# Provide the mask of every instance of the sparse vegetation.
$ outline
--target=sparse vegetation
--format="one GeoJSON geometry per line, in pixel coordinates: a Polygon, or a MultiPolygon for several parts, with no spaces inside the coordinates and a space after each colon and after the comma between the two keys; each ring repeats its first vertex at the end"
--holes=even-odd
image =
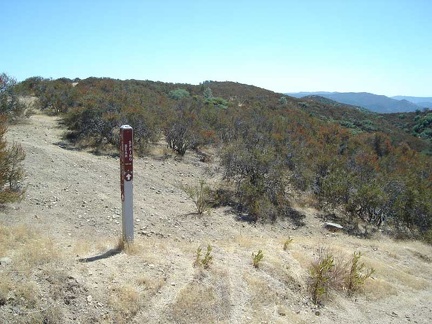
{"type": "Polygon", "coordinates": [[[252,263],[255,268],[259,268],[259,265],[263,258],[264,258],[264,254],[263,254],[262,250],[260,250],[256,253],[252,253],[252,263]]]}
{"type": "Polygon", "coordinates": [[[293,241],[293,240],[291,237],[286,240],[285,241],[283,245],[283,250],[286,251],[288,250],[289,246],[293,241]]]}
{"type": "Polygon", "coordinates": [[[348,260],[339,256],[338,259],[329,249],[319,248],[317,259],[313,261],[309,269],[310,275],[310,279],[308,284],[312,299],[315,304],[320,304],[329,293],[332,290],[346,291],[350,297],[364,286],[366,280],[371,277],[375,270],[372,268],[366,268],[365,264],[360,262],[361,252],[354,252],[352,258],[348,260]]]}
{"type": "Polygon", "coordinates": [[[350,295],[359,290],[364,284],[367,279],[376,271],[372,268],[365,269],[365,264],[359,262],[361,256],[361,252],[354,252],[351,262],[351,266],[346,277],[346,289],[350,295]]]}
{"type": "Polygon", "coordinates": [[[200,247],[199,246],[196,252],[196,256],[195,260],[193,264],[194,267],[201,267],[205,269],[208,269],[212,263],[213,261],[213,256],[211,255],[212,249],[211,245],[209,244],[208,243],[206,253],[203,258],[202,255],[202,248],[200,247]]]}
{"type": "Polygon", "coordinates": [[[122,251],[126,253],[127,254],[137,254],[139,250],[139,249],[138,245],[134,242],[128,242],[121,237],[120,237],[118,241],[117,245],[114,250],[117,251],[122,251]]]}
{"type": "Polygon", "coordinates": [[[332,271],[335,266],[334,259],[333,255],[328,253],[320,253],[318,259],[313,262],[309,270],[311,278],[310,277],[309,287],[312,298],[313,303],[317,304],[321,303],[323,296],[327,295],[331,287],[332,271]]]}
{"type": "Polygon", "coordinates": [[[206,212],[209,212],[209,205],[208,203],[210,191],[210,187],[206,183],[205,179],[200,179],[198,185],[194,186],[188,185],[182,185],[181,188],[192,200],[194,202],[198,214],[201,215],[206,212]]]}
{"type": "Polygon", "coordinates": [[[110,294],[109,304],[116,312],[115,320],[118,322],[126,323],[132,319],[138,312],[142,306],[141,303],[142,301],[139,293],[134,287],[127,285],[123,286],[120,286],[113,288],[110,294]]]}

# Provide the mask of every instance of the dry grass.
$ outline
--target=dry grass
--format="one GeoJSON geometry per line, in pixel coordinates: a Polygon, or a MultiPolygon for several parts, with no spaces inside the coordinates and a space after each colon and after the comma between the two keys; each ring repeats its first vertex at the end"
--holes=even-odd
{"type": "MultiPolygon", "coordinates": [[[[58,250],[53,241],[48,237],[44,236],[40,233],[31,229],[26,225],[10,226],[0,225],[0,257],[7,256],[12,260],[11,264],[0,268],[0,305],[18,308],[25,319],[20,318],[16,318],[16,322],[24,322],[41,323],[50,319],[59,321],[61,311],[51,307],[44,301],[41,298],[42,293],[40,285],[35,278],[46,269],[51,269],[55,267],[60,257],[58,250]]],[[[0,323],[2,318],[0,315],[0,323]]]]}
{"type": "Polygon", "coordinates": [[[124,238],[119,238],[118,242],[115,248],[117,250],[122,251],[129,255],[135,255],[139,254],[142,250],[142,249],[136,241],[132,242],[128,242],[124,240],[122,239],[124,238]]]}
{"type": "Polygon", "coordinates": [[[88,240],[78,239],[73,245],[73,254],[77,256],[84,256],[89,254],[92,249],[92,245],[88,240]]]}
{"type": "Polygon", "coordinates": [[[109,304],[115,312],[117,320],[126,323],[132,319],[139,311],[143,306],[142,301],[142,297],[139,291],[135,288],[126,284],[125,286],[119,286],[112,289],[110,295],[109,300],[109,304]]]}
{"type": "Polygon", "coordinates": [[[206,271],[206,276],[202,277],[198,280],[194,280],[188,283],[178,292],[174,302],[169,307],[169,318],[178,323],[212,323],[227,322],[230,317],[230,310],[231,306],[230,289],[226,280],[226,273],[217,271],[206,271]]]}
{"type": "MultiPolygon", "coordinates": [[[[432,274],[430,267],[431,248],[416,242],[399,242],[330,237],[320,238],[297,236],[285,252],[282,245],[287,239],[281,234],[274,237],[258,236],[245,233],[228,239],[212,241],[214,262],[208,270],[194,269],[192,265],[198,244],[168,239],[137,237],[133,245],[123,246],[115,239],[107,239],[98,243],[81,240],[72,245],[66,257],[71,257],[71,263],[65,260],[61,251],[52,240],[22,225],[12,227],[0,226],[0,256],[9,256],[13,261],[6,272],[0,268],[0,303],[27,311],[20,319],[37,322],[60,319],[68,309],[55,306],[66,300],[70,305],[79,300],[78,308],[99,314],[96,307],[104,307],[105,321],[121,323],[151,320],[152,309],[156,309],[161,322],[192,323],[227,323],[241,319],[251,323],[270,320],[275,323],[298,323],[311,321],[295,311],[304,309],[303,299],[307,294],[308,267],[320,255],[316,246],[328,246],[326,252],[332,254],[340,268],[334,267],[332,274],[332,283],[337,291],[343,290],[347,262],[355,251],[362,250],[362,260],[366,267],[375,267],[376,273],[364,283],[363,292],[367,301],[379,302],[408,291],[423,291],[430,287],[432,274]],[[95,262],[82,263],[76,262],[76,255],[97,255],[107,251],[121,248],[123,252],[95,262]],[[251,253],[263,249],[265,256],[257,270],[251,266],[251,253]],[[86,303],[87,295],[93,295],[94,302],[86,303]],[[79,280],[71,279],[71,271],[79,280]],[[41,286],[46,281],[50,281],[48,286],[41,286]]],[[[332,307],[332,299],[326,301],[326,306],[332,307]]],[[[344,293],[337,297],[350,299],[344,293]]],[[[91,317],[76,317],[84,320],[91,317]]]]}

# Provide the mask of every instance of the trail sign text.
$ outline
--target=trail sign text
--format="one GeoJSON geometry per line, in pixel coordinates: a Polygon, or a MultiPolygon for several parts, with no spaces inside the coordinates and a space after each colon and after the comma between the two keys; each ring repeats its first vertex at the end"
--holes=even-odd
{"type": "Polygon", "coordinates": [[[131,126],[127,125],[120,126],[120,182],[121,190],[122,212],[122,229],[123,241],[130,243],[132,242],[134,237],[133,218],[133,130],[131,126]]]}

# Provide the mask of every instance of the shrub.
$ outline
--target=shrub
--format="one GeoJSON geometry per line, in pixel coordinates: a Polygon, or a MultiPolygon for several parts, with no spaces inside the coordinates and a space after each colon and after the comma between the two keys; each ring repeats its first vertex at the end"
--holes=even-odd
{"type": "Polygon", "coordinates": [[[16,80],[12,77],[4,73],[0,73],[0,114],[7,116],[8,120],[14,120],[23,117],[25,111],[25,107],[19,100],[17,92],[17,84],[16,80]]]}
{"type": "Polygon", "coordinates": [[[354,252],[353,257],[351,261],[351,266],[347,275],[346,280],[346,287],[349,295],[353,294],[354,292],[359,290],[364,284],[365,280],[369,278],[376,271],[372,268],[365,269],[365,264],[359,262],[361,256],[361,252],[354,252]],[[367,271],[363,274],[364,269],[367,271]]]}
{"type": "Polygon", "coordinates": [[[259,265],[262,260],[264,256],[262,250],[260,250],[255,254],[256,253],[252,253],[252,263],[255,268],[259,268],[259,265]]]}
{"type": "Polygon", "coordinates": [[[172,99],[176,100],[180,100],[180,99],[189,97],[190,95],[188,91],[184,89],[179,88],[174,90],[173,90],[169,92],[168,96],[172,99]]]}
{"type": "Polygon", "coordinates": [[[19,185],[24,176],[24,171],[21,164],[25,157],[25,153],[20,144],[14,143],[8,148],[4,137],[6,130],[6,117],[0,117],[0,204],[12,202],[19,200],[23,197],[24,189],[19,185]]]}
{"type": "Polygon", "coordinates": [[[224,168],[224,178],[235,181],[237,191],[236,196],[238,200],[240,211],[248,213],[251,220],[256,221],[275,221],[277,217],[281,213],[287,202],[284,198],[285,194],[285,185],[283,179],[283,170],[275,150],[265,141],[257,145],[253,145],[253,139],[246,139],[236,141],[226,147],[222,155],[221,163],[224,168]]]}
{"type": "Polygon", "coordinates": [[[322,297],[328,294],[331,284],[331,273],[335,265],[334,258],[332,254],[320,254],[319,258],[314,262],[312,264],[309,270],[310,276],[309,288],[312,298],[313,303],[317,304],[322,301],[322,297]]]}
{"type": "Polygon", "coordinates": [[[210,266],[213,260],[213,256],[211,255],[212,249],[211,245],[209,244],[207,247],[207,249],[206,253],[204,257],[201,257],[202,248],[200,247],[199,246],[196,252],[196,256],[195,260],[193,264],[194,267],[203,267],[204,269],[208,269],[210,266]]]}
{"type": "Polygon", "coordinates": [[[366,268],[364,264],[359,262],[361,256],[361,252],[354,252],[353,256],[350,260],[346,261],[346,258],[336,258],[334,254],[323,248],[319,248],[318,257],[311,265],[309,269],[310,275],[308,286],[312,299],[315,304],[321,303],[324,297],[327,296],[331,289],[342,291],[346,291],[350,297],[355,292],[360,290],[364,284],[364,282],[376,271],[372,268],[366,268]]]}
{"type": "Polygon", "coordinates": [[[188,137],[188,128],[184,124],[178,123],[174,123],[170,128],[165,131],[165,137],[169,147],[182,157],[185,153],[190,146],[190,141],[188,137]]]}
{"type": "Polygon", "coordinates": [[[209,200],[210,189],[206,184],[205,180],[201,179],[200,181],[199,179],[199,184],[196,186],[183,185],[181,188],[193,201],[196,207],[197,211],[197,213],[201,215],[202,214],[209,211],[208,198],[209,200]]]}
{"type": "Polygon", "coordinates": [[[285,251],[287,250],[289,245],[293,242],[293,240],[290,236],[287,240],[286,239],[283,245],[283,250],[285,251]]]}

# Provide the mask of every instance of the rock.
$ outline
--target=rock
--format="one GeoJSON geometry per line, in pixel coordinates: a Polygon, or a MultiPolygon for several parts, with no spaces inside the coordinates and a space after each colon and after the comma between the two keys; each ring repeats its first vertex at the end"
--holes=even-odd
{"type": "Polygon", "coordinates": [[[12,259],[8,257],[3,257],[1,258],[0,259],[0,265],[7,265],[12,263],[12,259]]]}
{"type": "Polygon", "coordinates": [[[339,231],[343,229],[343,225],[342,227],[340,224],[329,222],[325,222],[323,226],[328,230],[334,232],[339,231]]]}

